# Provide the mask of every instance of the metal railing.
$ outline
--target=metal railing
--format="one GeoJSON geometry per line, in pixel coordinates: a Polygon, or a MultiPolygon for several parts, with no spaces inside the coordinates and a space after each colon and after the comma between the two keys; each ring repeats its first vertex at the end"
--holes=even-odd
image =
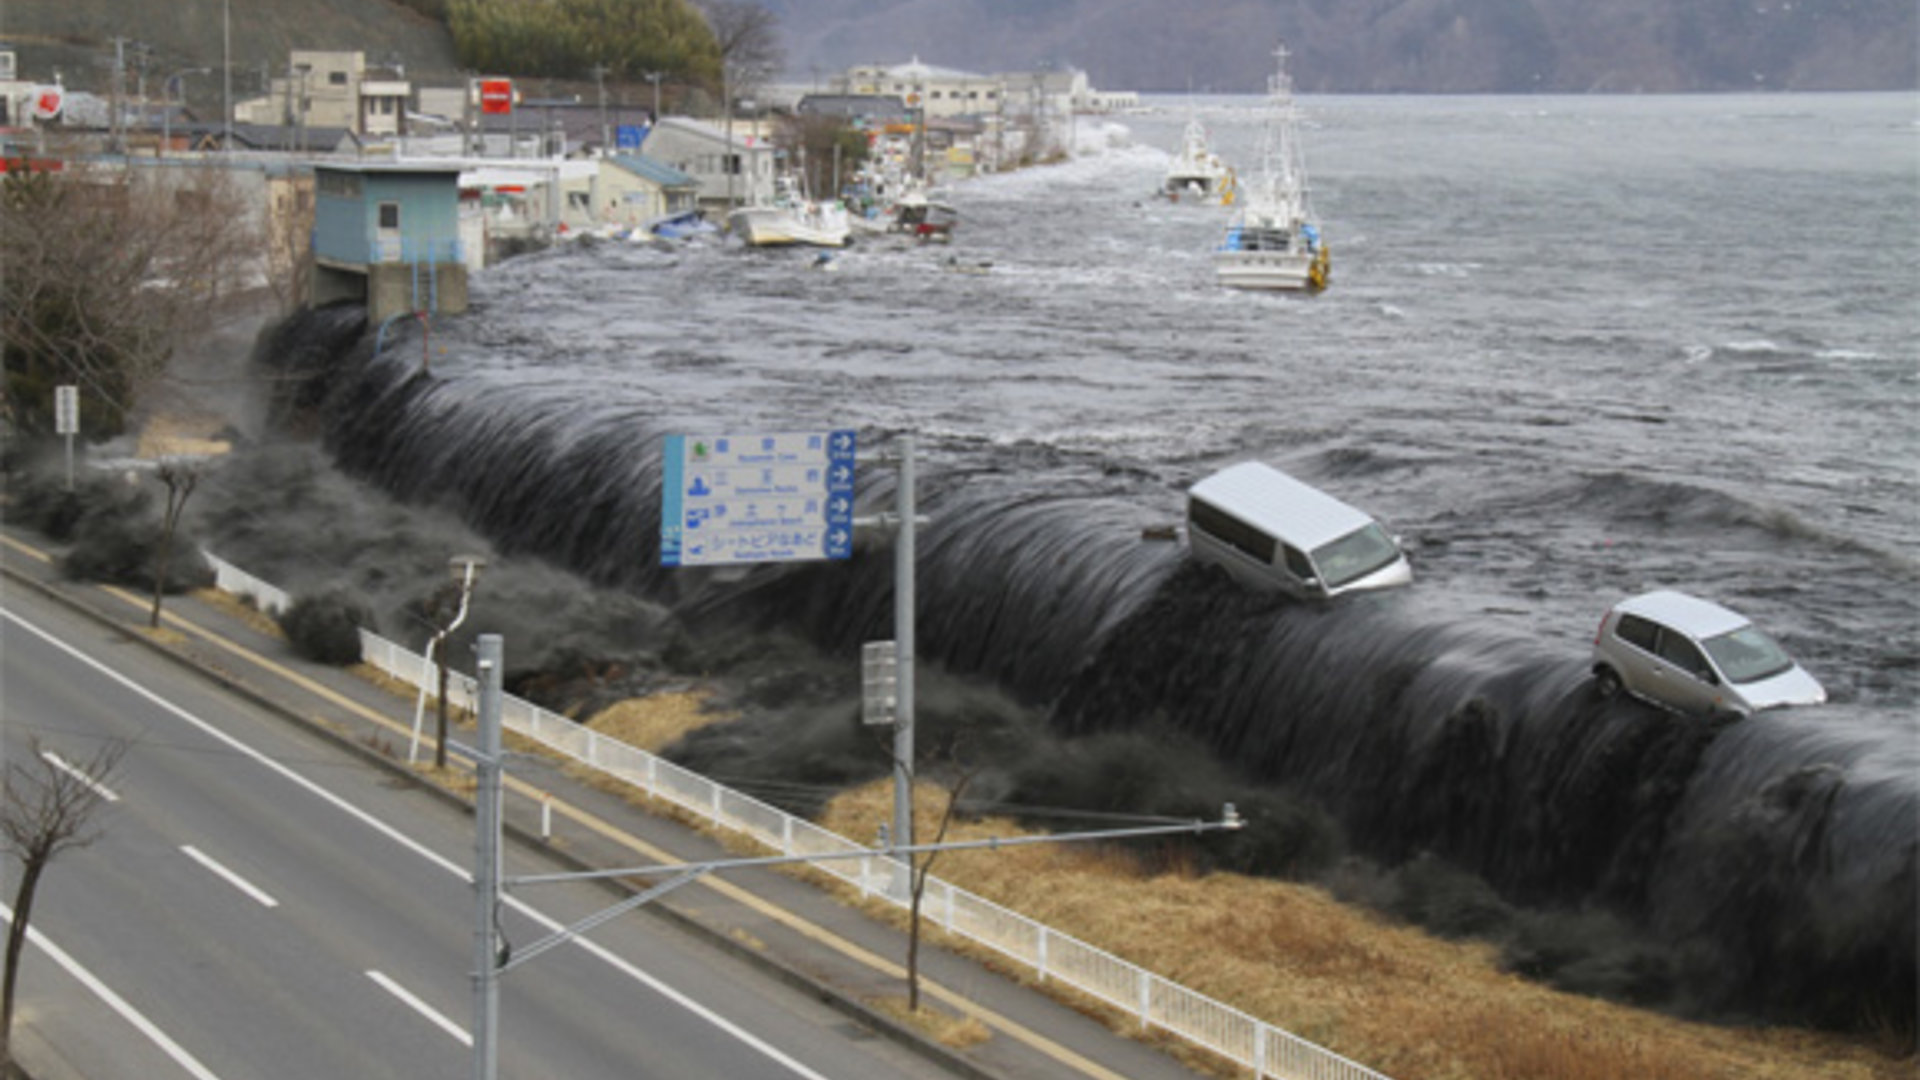
{"type": "MultiPolygon", "coordinates": [[[[929,875],[921,908],[922,916],[951,934],[971,940],[1031,969],[1041,982],[1059,983],[1091,996],[1136,1019],[1143,1030],[1161,1029],[1253,1070],[1254,1076],[1299,1080],[1390,1080],[1383,1074],[1011,910],[929,875]]],[[[846,853],[871,849],[661,758],[510,695],[502,697],[502,726],[566,757],[625,782],[718,827],[744,835],[783,855],[846,853]]],[[[890,888],[899,863],[876,854],[869,858],[828,860],[812,865],[859,888],[862,894],[905,907],[904,891],[890,888]]],[[[362,629],[362,660],[413,686],[438,687],[438,671],[419,654],[362,629]]],[[[478,681],[469,676],[449,671],[448,705],[477,712],[478,681]]]]}

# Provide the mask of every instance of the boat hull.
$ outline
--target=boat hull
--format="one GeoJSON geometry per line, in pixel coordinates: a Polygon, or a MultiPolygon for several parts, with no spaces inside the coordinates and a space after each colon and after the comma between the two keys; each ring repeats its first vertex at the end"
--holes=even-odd
{"type": "Polygon", "coordinates": [[[779,207],[746,207],[734,211],[729,217],[730,230],[750,246],[798,246],[843,247],[849,242],[852,227],[843,209],[822,206],[815,212],[805,212],[779,207]]]}
{"type": "Polygon", "coordinates": [[[1291,291],[1310,291],[1319,287],[1312,283],[1313,260],[1304,253],[1270,252],[1216,252],[1214,258],[1216,281],[1222,286],[1241,289],[1291,291]]]}

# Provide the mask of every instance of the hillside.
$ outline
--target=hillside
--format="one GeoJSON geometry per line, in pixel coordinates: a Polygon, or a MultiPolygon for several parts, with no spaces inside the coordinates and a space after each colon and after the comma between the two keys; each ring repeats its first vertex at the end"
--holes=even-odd
{"type": "Polygon", "coordinates": [[[1676,4],[1666,0],[1199,0],[1176,6],[1158,0],[767,0],[781,19],[795,78],[856,63],[908,59],[971,70],[1022,70],[1054,64],[1083,68],[1102,89],[1250,92],[1263,88],[1274,40],[1284,36],[1293,50],[1295,83],[1306,92],[1659,92],[1762,90],[1915,89],[1916,15],[1912,0],[1809,0],[1776,4],[1712,0],[1676,4]]]}
{"type": "MultiPolygon", "coordinates": [[[[923,61],[982,73],[1069,66],[1084,69],[1098,88],[1151,91],[1254,92],[1263,88],[1276,39],[1289,41],[1296,84],[1303,92],[1559,93],[1920,89],[1913,0],[1800,0],[1796,2],[1593,0],[1195,0],[1179,6],[1160,0],[762,0],[778,16],[790,80],[807,82],[855,63],[923,61]]],[[[115,36],[150,46],[149,79],[220,61],[223,0],[6,0],[0,7],[0,35],[18,49],[23,72],[37,78],[57,68],[72,87],[104,90],[115,36]]],[[[457,79],[452,41],[443,27],[392,0],[231,0],[235,97],[257,95],[264,79],[295,47],[360,49],[375,63],[401,62],[415,79],[457,79]]],[[[187,79],[192,102],[218,110],[218,79],[187,79]]]]}
{"type": "MultiPolygon", "coordinates": [[[[147,76],[150,89],[181,69],[205,66],[218,69],[222,59],[225,0],[0,0],[0,38],[15,48],[22,77],[41,80],[58,71],[70,88],[107,92],[116,38],[148,46],[147,76]]],[[[443,76],[448,83],[457,78],[452,39],[443,26],[389,0],[327,0],[319,4],[289,0],[230,0],[234,98],[238,99],[261,95],[268,75],[284,75],[290,50],[297,48],[360,50],[375,64],[402,63],[410,76],[443,76]]],[[[183,79],[188,100],[203,114],[218,116],[222,82],[216,74],[183,79]]]]}

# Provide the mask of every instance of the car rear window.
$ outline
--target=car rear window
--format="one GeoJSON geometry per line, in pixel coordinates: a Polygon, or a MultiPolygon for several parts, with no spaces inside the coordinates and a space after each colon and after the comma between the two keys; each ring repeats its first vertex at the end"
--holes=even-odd
{"type": "Polygon", "coordinates": [[[1656,624],[1642,617],[1630,614],[1623,614],[1619,620],[1615,632],[1618,638],[1649,652],[1655,651],[1655,640],[1658,628],[1656,624]]]}

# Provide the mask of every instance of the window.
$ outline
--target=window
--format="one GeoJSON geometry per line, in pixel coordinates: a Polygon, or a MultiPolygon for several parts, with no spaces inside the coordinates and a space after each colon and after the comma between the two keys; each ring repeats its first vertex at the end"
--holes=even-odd
{"type": "Polygon", "coordinates": [[[1193,526],[1235,548],[1264,564],[1272,565],[1277,542],[1269,535],[1220,509],[1198,499],[1189,499],[1189,519],[1193,526]]]}
{"type": "Polygon", "coordinates": [[[342,71],[334,71],[328,73],[328,81],[330,85],[337,86],[345,86],[348,82],[348,76],[346,72],[342,71]]]}
{"type": "Polygon", "coordinates": [[[1655,641],[1658,629],[1657,625],[1642,617],[1624,613],[1616,624],[1615,635],[1626,642],[1651,653],[1655,651],[1655,641]]]}
{"type": "Polygon", "coordinates": [[[1706,677],[1710,670],[1701,652],[1684,636],[1670,630],[1663,629],[1660,635],[1659,656],[1680,669],[1700,677],[1706,677]]]}
{"type": "Polygon", "coordinates": [[[1379,524],[1369,524],[1319,548],[1313,554],[1313,561],[1323,569],[1326,587],[1333,588],[1351,582],[1393,563],[1400,558],[1399,548],[1379,524]]]}
{"type": "Polygon", "coordinates": [[[383,230],[397,230],[400,226],[400,208],[398,203],[384,202],[378,206],[378,220],[379,228],[383,230]]]}
{"type": "Polygon", "coordinates": [[[1296,577],[1304,581],[1316,577],[1311,563],[1303,552],[1289,545],[1283,545],[1282,549],[1287,569],[1296,577]]]}
{"type": "Polygon", "coordinates": [[[590,193],[582,191],[569,191],[567,195],[568,204],[571,209],[584,210],[590,209],[590,193]]]}

